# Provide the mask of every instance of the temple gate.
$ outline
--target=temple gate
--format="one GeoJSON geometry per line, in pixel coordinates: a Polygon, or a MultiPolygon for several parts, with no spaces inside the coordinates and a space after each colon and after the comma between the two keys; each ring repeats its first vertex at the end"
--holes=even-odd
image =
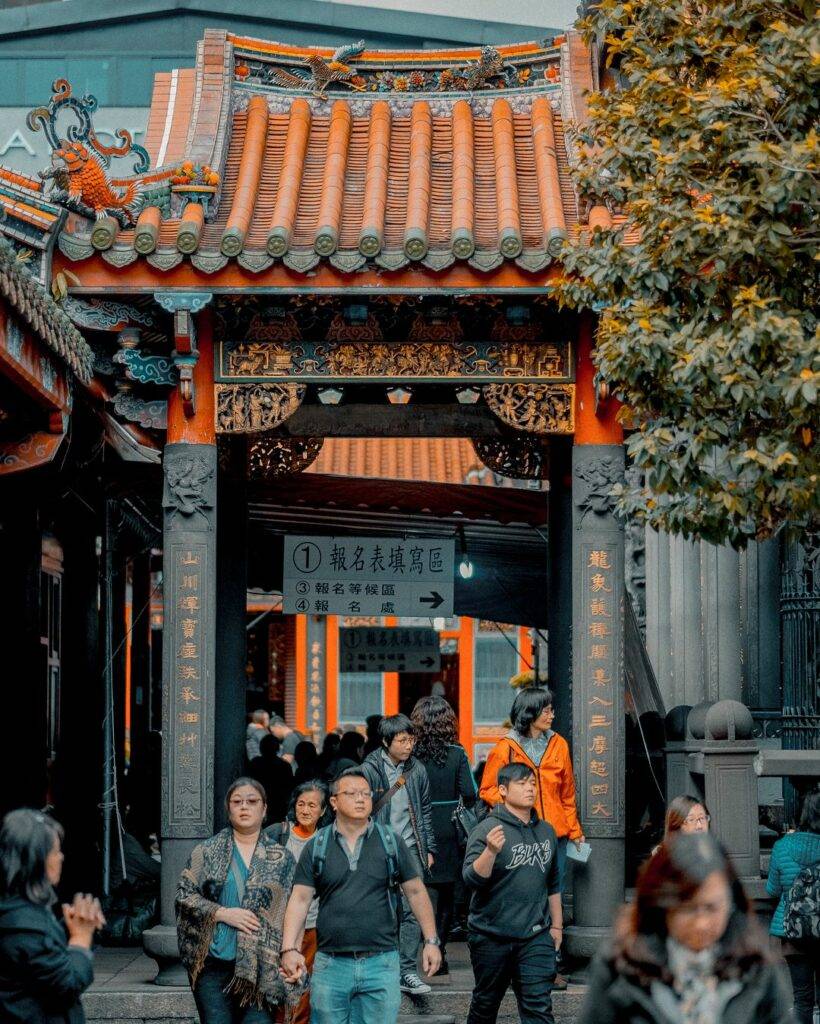
{"type": "MultiPolygon", "coordinates": [[[[45,181],[0,171],[6,234],[37,251],[43,277],[69,281],[64,309],[89,336],[95,351],[95,395],[110,443],[127,459],[163,468],[162,922],[146,936],[146,949],[161,962],[160,983],[176,977],[173,893],[189,849],[219,824],[221,794],[234,769],[246,711],[236,690],[243,671],[245,577],[251,568],[248,510],[299,500],[302,477],[328,437],[465,437],[498,479],[539,481],[539,496],[511,487],[477,495],[467,520],[543,526],[550,565],[544,580],[522,583],[518,618],[500,614],[511,601],[488,581],[475,590],[502,620],[549,629],[549,672],[565,727],[570,725],[582,827],[594,846],[589,866],[577,876],[575,923],[566,934],[574,952],[589,954],[605,931],[624,892],[624,533],[613,515],[612,488],[624,475],[624,454],[616,404],[597,384],[593,365],[594,317],[560,312],[550,294],[564,241],[613,221],[609,210],[581,202],[571,187],[572,135],[584,118],[584,92],[595,87],[591,55],[575,33],[539,44],[452,51],[301,50],[213,31],[199,44],[196,69],[157,77],[145,151],[122,132],[120,146],[104,147],[92,131],[95,102],[58,80],[49,104],[32,111],[28,123],[45,131],[55,155],[45,181]],[[134,174],[115,179],[107,170],[111,156],[134,158],[134,174]]],[[[456,613],[469,606],[465,590],[456,588],[456,613]]],[[[414,491],[415,512],[432,507],[414,491]]]]}

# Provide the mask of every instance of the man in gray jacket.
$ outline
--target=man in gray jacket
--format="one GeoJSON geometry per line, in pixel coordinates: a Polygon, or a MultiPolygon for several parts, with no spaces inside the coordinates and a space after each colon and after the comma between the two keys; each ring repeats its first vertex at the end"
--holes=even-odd
{"type": "MultiPolygon", "coordinates": [[[[382,824],[389,825],[404,842],[419,864],[420,874],[423,878],[433,863],[436,847],[432,826],[432,813],[427,772],[423,765],[412,756],[415,739],[413,725],[407,716],[399,714],[383,718],[379,726],[381,746],[367,757],[362,766],[373,793],[373,818],[382,824]]],[[[402,896],[400,931],[401,991],[414,995],[428,994],[432,989],[417,974],[417,959],[421,933],[408,901],[402,896]]]]}

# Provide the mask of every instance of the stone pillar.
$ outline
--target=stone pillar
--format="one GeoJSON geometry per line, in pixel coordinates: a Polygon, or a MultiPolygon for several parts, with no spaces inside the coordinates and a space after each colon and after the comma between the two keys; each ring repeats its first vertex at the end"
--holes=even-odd
{"type": "Polygon", "coordinates": [[[703,644],[701,614],[701,584],[700,543],[687,540],[679,536],[669,537],[670,618],[671,626],[672,672],[671,691],[666,706],[699,703],[705,696],[702,678],[702,648],[703,644]]]}
{"type": "Polygon", "coordinates": [[[572,467],[573,762],[577,787],[577,804],[582,827],[593,848],[588,864],[574,872],[574,926],[567,930],[568,950],[572,956],[590,957],[609,930],[615,912],[624,899],[625,846],[625,753],[623,641],[625,589],[624,580],[624,533],[613,513],[612,487],[624,477],[624,453],[621,430],[616,421],[616,403],[606,402],[596,407],[593,380],[591,318],[583,319],[579,341],[576,395],[576,430],[572,467]]]}
{"type": "Polygon", "coordinates": [[[666,707],[670,707],[676,703],[673,687],[672,661],[673,657],[671,609],[670,605],[672,584],[670,566],[670,538],[668,534],[647,528],[645,541],[646,547],[646,648],[666,707]]]}
{"type": "Polygon", "coordinates": [[[774,539],[761,542],[752,542],[740,556],[741,620],[744,645],[743,672],[743,703],[752,708],[780,710],[782,706],[780,652],[780,624],[779,611],[780,565],[779,541],[774,539]]]}
{"type": "Polygon", "coordinates": [[[214,832],[214,757],[216,557],[216,503],[217,455],[214,430],[212,333],[210,314],[206,311],[199,319],[199,357],[193,368],[193,400],[176,389],[169,395],[167,440],[163,457],[164,480],[163,593],[163,721],[160,925],[143,934],[146,953],[158,961],[157,985],[186,985],[188,979],[178,960],[174,902],[178,879],[194,845],[214,832]]]}
{"type": "Polygon", "coordinates": [[[704,698],[715,701],[725,699],[740,700],[742,695],[741,633],[740,612],[740,574],[738,553],[729,547],[701,543],[701,601],[702,617],[704,698]]]}

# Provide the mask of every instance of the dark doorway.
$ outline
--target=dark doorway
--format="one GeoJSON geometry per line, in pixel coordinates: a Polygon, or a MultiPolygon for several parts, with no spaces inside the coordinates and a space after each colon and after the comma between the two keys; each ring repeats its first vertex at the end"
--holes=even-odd
{"type": "Polygon", "coordinates": [[[458,717],[459,703],[459,653],[442,653],[440,671],[430,673],[399,673],[399,711],[409,716],[418,700],[423,697],[434,695],[443,696],[450,704],[458,717]]]}

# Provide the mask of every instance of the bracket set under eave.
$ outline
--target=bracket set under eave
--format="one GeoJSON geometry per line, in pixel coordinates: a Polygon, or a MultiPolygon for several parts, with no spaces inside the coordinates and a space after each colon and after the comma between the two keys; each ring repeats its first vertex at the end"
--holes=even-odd
{"type": "Polygon", "coordinates": [[[154,293],[154,299],[163,309],[172,314],[175,348],[171,356],[179,378],[179,389],[185,416],[190,419],[195,413],[196,396],[193,373],[200,354],[197,348],[194,315],[204,309],[213,298],[213,294],[209,292],[184,292],[168,291],[154,293]]]}

